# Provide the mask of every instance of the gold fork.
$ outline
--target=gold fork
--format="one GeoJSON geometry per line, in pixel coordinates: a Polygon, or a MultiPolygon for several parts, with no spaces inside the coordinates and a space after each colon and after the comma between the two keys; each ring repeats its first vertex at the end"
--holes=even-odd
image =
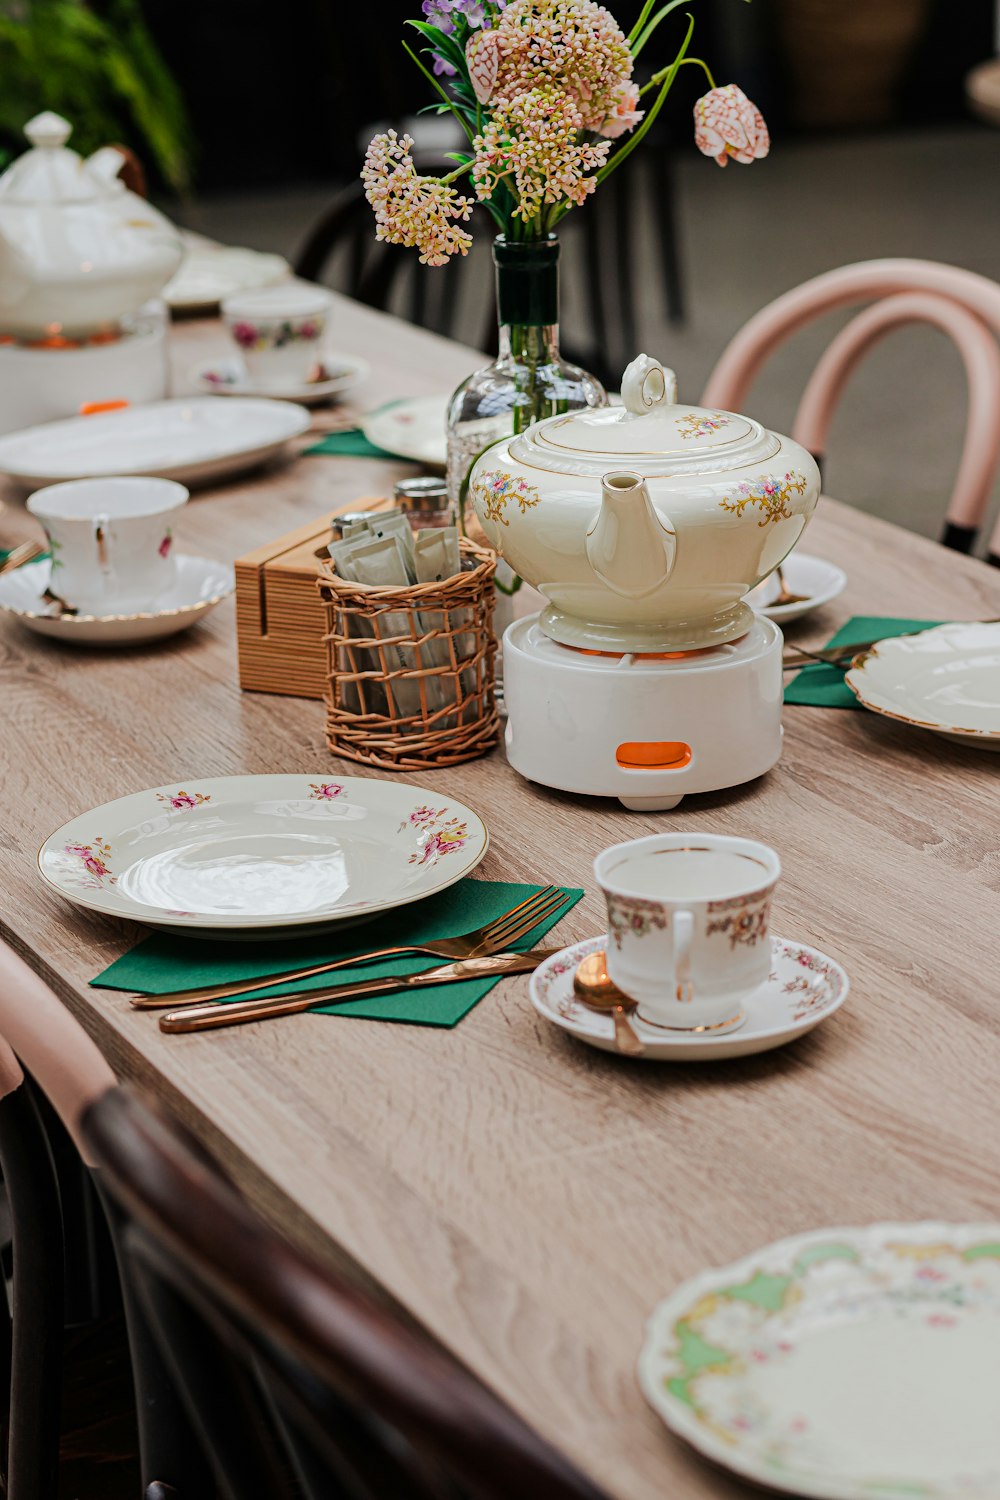
{"type": "Polygon", "coordinates": [[[570,899],[562,888],[550,885],[484,926],[455,937],[416,944],[385,948],[295,970],[226,983],[218,986],[133,997],[129,1003],[137,1010],[172,1009],[245,994],[325,973],[386,958],[417,954],[460,960],[490,955],[510,946],[570,899]]]}
{"type": "Polygon", "coordinates": [[[46,550],[46,544],[29,540],[12,549],[4,560],[0,562],[0,574],[6,573],[26,564],[38,557],[46,550]]]}

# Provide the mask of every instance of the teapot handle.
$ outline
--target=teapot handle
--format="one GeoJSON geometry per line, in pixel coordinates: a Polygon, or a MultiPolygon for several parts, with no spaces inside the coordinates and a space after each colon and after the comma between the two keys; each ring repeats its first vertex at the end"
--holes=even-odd
{"type": "Polygon", "coordinates": [[[630,363],[623,374],[621,387],[623,401],[626,409],[632,416],[643,416],[660,406],[676,404],[677,395],[677,382],[674,372],[643,353],[630,363]]]}

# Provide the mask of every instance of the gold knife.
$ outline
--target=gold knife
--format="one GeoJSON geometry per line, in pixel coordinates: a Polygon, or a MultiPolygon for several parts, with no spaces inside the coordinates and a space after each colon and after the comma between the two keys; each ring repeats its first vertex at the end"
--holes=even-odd
{"type": "Polygon", "coordinates": [[[305,1012],[317,1005],[344,1003],[351,1000],[413,988],[530,971],[561,949],[552,948],[480,957],[428,968],[408,975],[387,976],[350,985],[271,998],[191,1006],[161,1015],[159,1023],[161,1031],[174,1034],[214,1029],[305,1012]]]}
{"type": "MultiPolygon", "coordinates": [[[[783,666],[786,671],[818,664],[841,666],[853,660],[856,656],[872,649],[885,640],[902,638],[898,636],[886,636],[884,634],[873,639],[851,643],[845,643],[837,647],[824,647],[811,650],[795,645],[789,645],[783,654],[783,666]]],[[[982,621],[953,623],[966,623],[987,624],[1000,623],[1000,617],[995,617],[982,621]]],[[[903,633],[907,636],[922,634],[933,626],[923,626],[916,630],[903,633]]]]}

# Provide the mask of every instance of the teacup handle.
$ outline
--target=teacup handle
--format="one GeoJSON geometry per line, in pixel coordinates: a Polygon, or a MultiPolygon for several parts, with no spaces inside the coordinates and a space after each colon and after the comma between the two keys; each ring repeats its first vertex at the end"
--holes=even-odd
{"type": "Polygon", "coordinates": [[[98,564],[103,574],[112,572],[110,518],[106,515],[99,515],[93,519],[93,532],[97,553],[98,564]]]}
{"type": "Polygon", "coordinates": [[[675,912],[673,919],[673,952],[677,1002],[688,1003],[693,999],[693,991],[691,979],[691,952],[694,924],[694,918],[690,911],[683,910],[675,912]]]}

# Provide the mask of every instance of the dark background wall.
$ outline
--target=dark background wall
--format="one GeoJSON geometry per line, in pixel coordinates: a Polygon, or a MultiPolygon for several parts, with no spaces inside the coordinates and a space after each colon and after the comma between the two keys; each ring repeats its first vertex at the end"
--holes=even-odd
{"type": "MultiPolygon", "coordinates": [[[[420,0],[228,0],[142,0],[147,19],[186,96],[199,149],[194,176],[201,192],[347,178],[359,170],[359,134],[369,122],[414,110],[427,101],[427,89],[400,46],[405,19],[420,15],[420,0]]],[[[757,0],[692,0],[697,49],[709,60],[721,82],[736,78],[764,111],[775,133],[802,131],[807,78],[826,66],[845,77],[866,41],[853,41],[849,28],[864,13],[879,14],[891,28],[895,14],[910,6],[920,12],[914,42],[906,44],[887,119],[842,119],[821,128],[841,130],[874,125],[904,127],[965,117],[962,83],[968,69],[992,54],[992,0],[757,0]],[[790,28],[809,19],[813,25],[808,61],[798,67],[799,88],[792,77],[790,28]],[[847,28],[836,49],[824,41],[823,27],[847,28]]],[[[670,17],[642,57],[647,66],[667,58],[685,23],[680,11],[670,17]]],[[[669,113],[678,122],[702,88],[697,71],[683,72],[669,113]]],[[[642,0],[612,0],[610,7],[627,30],[642,0]]]]}

